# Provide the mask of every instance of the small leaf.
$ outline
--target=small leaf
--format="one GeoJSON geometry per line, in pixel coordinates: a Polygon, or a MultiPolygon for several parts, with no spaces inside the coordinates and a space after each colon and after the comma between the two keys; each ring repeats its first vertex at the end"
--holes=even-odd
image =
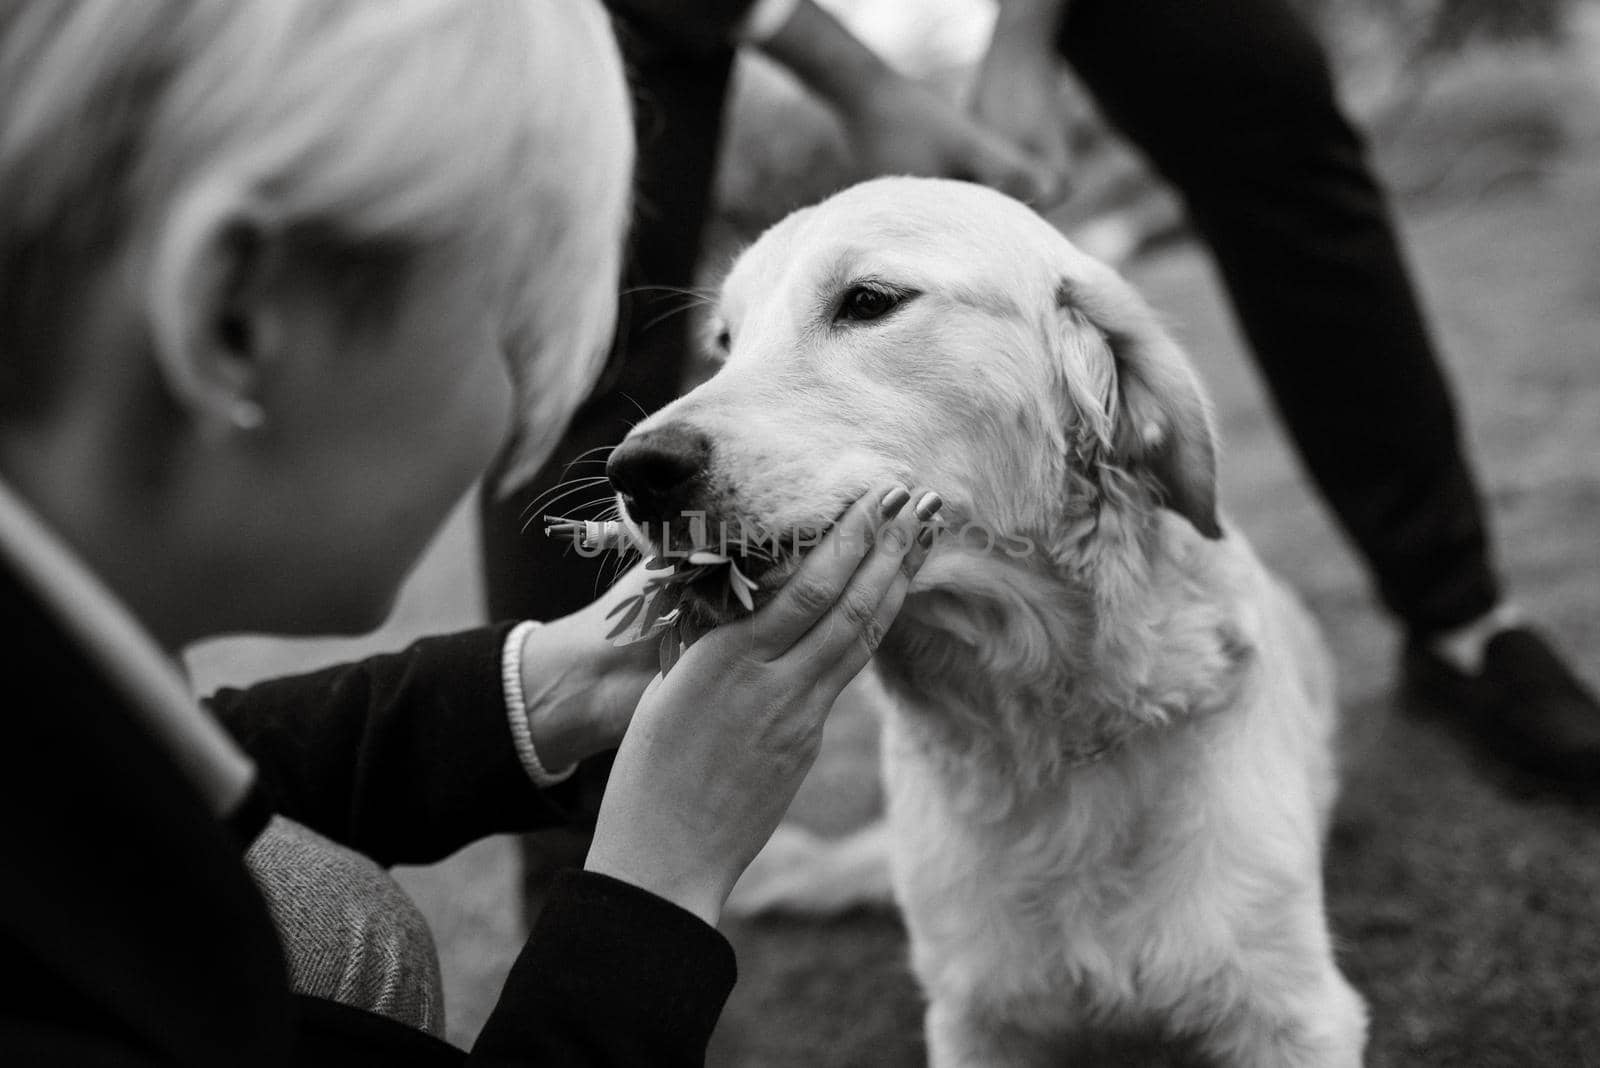
{"type": "Polygon", "coordinates": [[[606,634],[607,639],[614,639],[626,632],[640,614],[644,606],[643,598],[639,598],[633,602],[630,609],[613,629],[606,634]]]}
{"type": "Polygon", "coordinates": [[[754,612],[754,607],[751,592],[753,586],[747,587],[743,581],[737,581],[744,576],[740,576],[736,569],[729,578],[735,579],[729,583],[735,595],[746,610],[750,612],[754,612]]]}
{"type": "Polygon", "coordinates": [[[676,627],[667,629],[662,635],[658,650],[659,668],[661,676],[665,677],[682,655],[682,643],[676,627]]]}
{"type": "Polygon", "coordinates": [[[707,569],[702,567],[691,567],[680,569],[670,574],[665,580],[666,585],[681,586],[693,583],[707,574],[707,569]]]}
{"type": "Polygon", "coordinates": [[[690,565],[701,566],[712,566],[731,563],[731,558],[723,554],[703,549],[691,552],[687,557],[687,561],[690,565]]]}
{"type": "Polygon", "coordinates": [[[607,613],[605,618],[609,620],[615,617],[621,613],[632,604],[644,602],[644,594],[634,594],[624,599],[615,606],[607,613]]]}
{"type": "Polygon", "coordinates": [[[652,623],[662,618],[667,612],[675,609],[678,598],[676,594],[671,591],[664,589],[657,592],[650,600],[646,613],[646,619],[652,623]]]}

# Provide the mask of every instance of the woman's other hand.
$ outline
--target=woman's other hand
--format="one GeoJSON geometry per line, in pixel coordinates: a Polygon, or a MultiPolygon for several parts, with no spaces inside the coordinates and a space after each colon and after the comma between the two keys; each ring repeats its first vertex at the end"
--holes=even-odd
{"type": "Polygon", "coordinates": [[[759,43],[763,52],[787,68],[829,105],[841,122],[860,176],[909,175],[958,178],[982,183],[1042,208],[1060,197],[1065,175],[983,127],[931,90],[896,72],[812,0],[800,0],[786,23],[759,43]]]}
{"type": "Polygon", "coordinates": [[[606,617],[623,601],[642,592],[648,576],[643,566],[636,566],[610,587],[597,601],[581,610],[530,631],[524,638],[521,659],[523,693],[534,748],[546,768],[561,768],[601,752],[618,747],[644,691],[659,669],[657,642],[645,641],[618,646],[606,636],[616,621],[606,617]]]}
{"type": "Polygon", "coordinates": [[[1059,200],[1065,185],[1065,158],[1057,162],[1032,156],[1006,139],[1004,130],[990,131],[930,90],[903,77],[891,74],[874,90],[855,97],[837,110],[855,161],[865,175],[898,174],[950,177],[984,184],[1042,209],[1059,200]]]}
{"type": "Polygon", "coordinates": [[[979,68],[971,93],[970,108],[973,118],[985,129],[1018,149],[1045,171],[1061,178],[1050,204],[1066,197],[1071,160],[1068,120],[1061,99],[1061,69],[1056,50],[1060,22],[1064,16],[1062,0],[1009,0],[1001,5],[992,42],[979,68]]]}
{"type": "Polygon", "coordinates": [[[642,700],[616,758],[587,863],[588,869],[638,885],[715,924],[734,882],[772,834],[816,756],[824,721],[840,691],[866,664],[900,609],[913,575],[927,556],[927,546],[917,540],[920,524],[937,508],[938,498],[930,494],[911,502],[906,490],[881,487],[854,503],[773,599],[750,616],[714,629],[692,644],[666,678],[654,681],[642,700]]]}

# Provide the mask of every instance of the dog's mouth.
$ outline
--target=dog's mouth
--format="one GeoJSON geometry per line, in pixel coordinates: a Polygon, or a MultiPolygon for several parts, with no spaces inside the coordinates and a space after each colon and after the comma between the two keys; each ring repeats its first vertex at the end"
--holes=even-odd
{"type": "Polygon", "coordinates": [[[585,521],[546,515],[546,535],[564,538],[590,554],[610,550],[636,550],[650,575],[643,592],[617,608],[612,638],[626,642],[654,636],[686,620],[706,630],[757,610],[790,578],[808,552],[821,542],[833,523],[779,533],[749,522],[708,522],[706,514],[697,511],[665,521],[643,523],[628,519],[617,521],[585,521]]]}
{"type": "Polygon", "coordinates": [[[748,613],[770,598],[795,570],[809,548],[808,538],[776,534],[745,523],[733,531],[724,523],[709,531],[697,516],[694,520],[652,525],[630,525],[630,530],[652,570],[666,572],[679,590],[680,606],[693,612],[702,623],[714,624],[748,613]]]}

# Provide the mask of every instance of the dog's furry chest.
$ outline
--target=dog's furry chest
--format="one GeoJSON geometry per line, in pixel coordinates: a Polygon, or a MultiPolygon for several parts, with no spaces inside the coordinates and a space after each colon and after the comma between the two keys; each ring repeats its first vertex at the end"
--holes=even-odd
{"type": "MultiPolygon", "coordinates": [[[[883,754],[895,892],[907,920],[917,975],[934,1000],[944,996],[1052,1029],[1181,1017],[1207,978],[1227,974],[1256,917],[1268,924],[1286,898],[1320,897],[1319,855],[1333,776],[1327,752],[1332,694],[1311,695],[1305,681],[1317,651],[1287,637],[1310,625],[1297,605],[1264,582],[1248,614],[1222,614],[1250,654],[1239,660],[1219,645],[1213,655],[1170,649],[1157,658],[1165,664],[1185,655],[1212,666],[1194,673],[1190,713],[1127,735],[1102,759],[1081,767],[1059,761],[1045,775],[1019,775],[982,748],[953,746],[949,720],[976,724],[997,710],[922,707],[902,689],[886,717],[883,754]]],[[[1046,733],[1028,742],[1036,759],[1046,733]]]]}
{"type": "Polygon", "coordinates": [[[1188,938],[1191,952],[1206,938],[1203,915],[1209,907],[1190,892],[1185,872],[1205,863],[1205,848],[1195,830],[1185,777],[1202,773],[1136,755],[1074,770],[1069,785],[1002,801],[1006,786],[979,769],[954,770],[917,742],[915,720],[893,712],[885,732],[885,775],[893,837],[894,884],[911,933],[915,969],[931,993],[944,988],[957,995],[1065,1025],[1088,1019],[1134,1018],[1179,994],[1149,989],[1149,978],[1172,972],[1155,964],[1165,942],[1188,938]],[[1154,763],[1165,763],[1159,792],[1153,783],[1154,763]]]}

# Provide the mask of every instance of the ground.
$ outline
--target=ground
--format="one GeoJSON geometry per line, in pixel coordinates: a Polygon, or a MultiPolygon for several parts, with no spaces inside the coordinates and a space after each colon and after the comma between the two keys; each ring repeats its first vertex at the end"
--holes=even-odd
{"type": "MultiPolygon", "coordinates": [[[[1224,444],[1222,477],[1225,506],[1266,560],[1299,587],[1323,623],[1339,662],[1346,725],[1345,784],[1327,863],[1328,898],[1342,965],[1373,1008],[1369,1065],[1480,1068],[1600,1065],[1600,813],[1505,796],[1441,731],[1399,715],[1392,695],[1397,637],[1375,605],[1363,575],[1296,468],[1229,321],[1215,280],[1201,251],[1179,243],[1129,271],[1188,346],[1217,399],[1224,444]]],[[[1569,147],[1538,176],[1520,175],[1469,198],[1409,199],[1402,205],[1404,230],[1456,389],[1492,512],[1500,565],[1516,597],[1558,640],[1593,686],[1600,686],[1600,156],[1588,142],[1569,147]]],[[[725,1066],[921,1065],[920,999],[906,969],[904,935],[892,916],[861,915],[830,923],[767,921],[727,925],[739,954],[741,979],[715,1040],[712,1061],[725,1066]]],[[[453,1040],[469,1043],[520,943],[520,859],[510,841],[494,839],[436,867],[399,873],[436,925],[446,965],[453,1040]]],[[[422,564],[388,628],[353,644],[238,640],[210,645],[191,657],[200,686],[310,665],[397,643],[412,634],[472,623],[480,611],[469,513],[461,512],[422,564]]],[[[827,749],[795,812],[811,825],[837,831],[869,817],[876,803],[870,723],[856,710],[843,709],[830,727],[827,749]]],[[[1361,433],[1361,413],[1351,413],[1350,433],[1361,433]]]]}

